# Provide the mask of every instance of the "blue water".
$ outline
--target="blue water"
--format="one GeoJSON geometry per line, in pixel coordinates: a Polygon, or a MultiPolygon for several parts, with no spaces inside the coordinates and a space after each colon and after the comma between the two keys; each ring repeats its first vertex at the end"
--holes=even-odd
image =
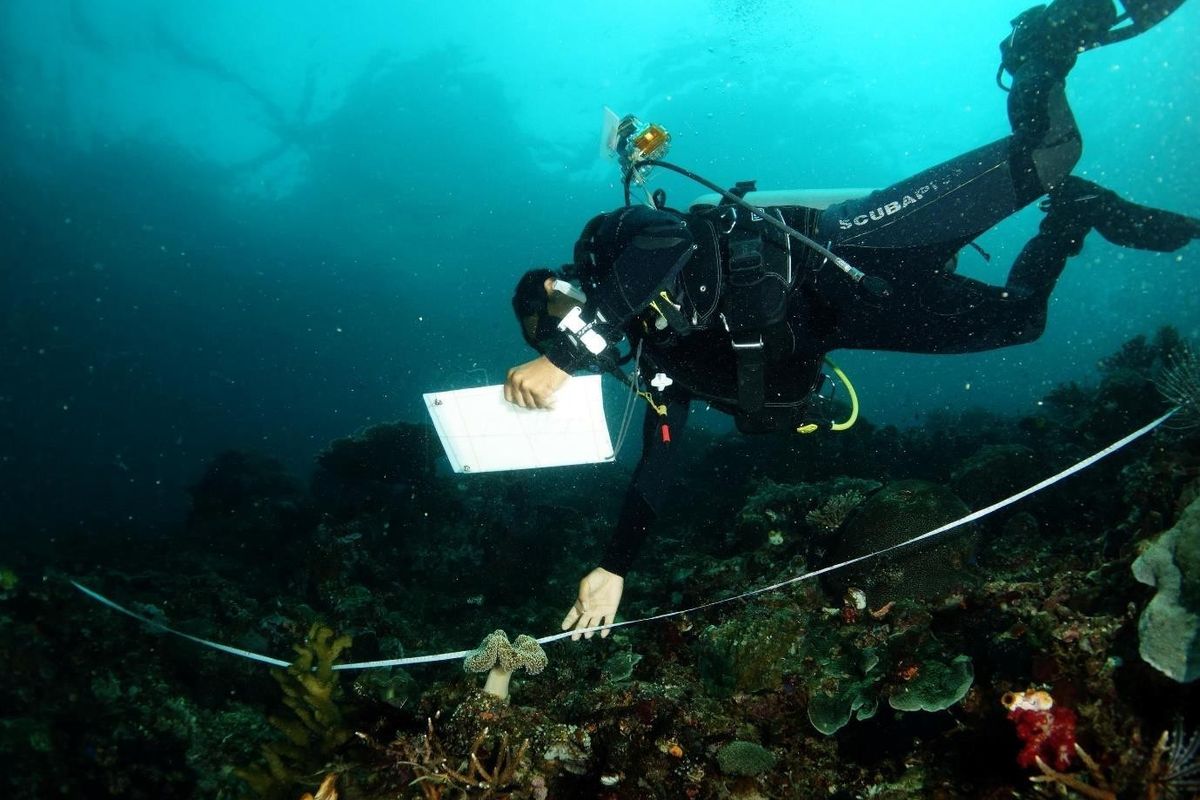
{"type": "MultiPolygon", "coordinates": [[[[501,381],[506,368],[528,358],[510,316],[510,288],[523,269],[566,262],[583,221],[622,202],[615,166],[598,155],[602,107],[663,123],[674,135],[671,159],[725,185],[754,177],[762,188],[881,186],[1007,133],[1003,93],[996,89],[997,43],[1026,2],[917,3],[747,2],[612,4],[378,3],[7,0],[0,15],[0,529],[21,538],[84,526],[134,528],[179,518],[188,486],[217,451],[233,447],[259,449],[305,472],[324,443],[377,421],[422,419],[421,391],[501,381]]],[[[1194,340],[1200,333],[1196,245],[1174,256],[1122,251],[1094,237],[1058,285],[1045,337],[1034,345],[972,356],[932,357],[861,352],[837,354],[856,381],[868,419],[918,425],[925,413],[977,406],[1009,412],[1030,409],[1055,382],[1093,377],[1096,361],[1130,337],[1171,323],[1194,340]]],[[[1197,116],[1200,111],[1200,4],[1192,3],[1146,36],[1082,56],[1067,86],[1086,144],[1078,173],[1140,201],[1200,216],[1197,116]]],[[[998,283],[1040,216],[1028,209],[981,239],[992,262],[965,255],[961,271],[998,283]]],[[[679,207],[703,190],[661,174],[655,180],[679,207]]]]}

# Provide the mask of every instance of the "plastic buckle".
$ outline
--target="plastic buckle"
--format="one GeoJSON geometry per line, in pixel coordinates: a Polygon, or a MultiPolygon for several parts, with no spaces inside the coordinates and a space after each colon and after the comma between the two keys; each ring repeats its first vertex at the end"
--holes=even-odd
{"type": "Polygon", "coordinates": [[[759,350],[764,347],[764,343],[761,334],[757,336],[757,341],[748,341],[740,342],[735,339],[731,339],[732,347],[736,350],[759,350]]]}

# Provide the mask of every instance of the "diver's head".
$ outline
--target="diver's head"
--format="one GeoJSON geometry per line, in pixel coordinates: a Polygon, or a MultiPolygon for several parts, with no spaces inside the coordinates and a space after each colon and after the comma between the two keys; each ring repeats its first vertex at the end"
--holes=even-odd
{"type": "Polygon", "coordinates": [[[541,343],[553,336],[562,317],[578,304],[575,300],[555,289],[555,282],[560,279],[560,275],[551,269],[540,268],[527,271],[517,283],[512,300],[513,308],[521,328],[522,336],[529,345],[540,352],[544,349],[541,343]]]}

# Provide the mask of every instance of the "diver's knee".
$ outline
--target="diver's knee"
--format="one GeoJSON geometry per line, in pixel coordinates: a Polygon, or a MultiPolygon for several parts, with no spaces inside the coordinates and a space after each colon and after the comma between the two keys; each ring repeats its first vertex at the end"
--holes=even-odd
{"type": "Polygon", "coordinates": [[[1027,203],[1059,186],[1077,164],[1082,154],[1082,142],[1074,116],[1067,102],[1061,82],[1047,84],[1036,75],[1032,80],[1018,82],[1010,96],[1009,114],[1013,129],[1010,157],[1010,166],[1015,193],[1019,204],[1027,203]]]}
{"type": "Polygon", "coordinates": [[[1045,330],[1046,324],[1046,314],[1042,313],[1033,316],[1013,331],[1013,339],[1012,344],[1016,345],[1032,343],[1040,339],[1045,330]]]}
{"type": "Polygon", "coordinates": [[[1040,98],[1042,104],[1037,116],[1025,129],[1015,128],[1029,152],[1030,161],[1038,184],[1044,193],[1056,187],[1067,177],[1078,162],[1082,153],[1082,141],[1074,116],[1067,102],[1062,82],[1045,88],[1045,95],[1040,98]]]}
{"type": "Polygon", "coordinates": [[[1082,153],[1082,141],[1070,110],[1066,107],[1065,112],[1067,118],[1053,122],[1046,137],[1032,152],[1032,161],[1039,183],[1046,192],[1058,187],[1071,172],[1079,161],[1082,153]]]}

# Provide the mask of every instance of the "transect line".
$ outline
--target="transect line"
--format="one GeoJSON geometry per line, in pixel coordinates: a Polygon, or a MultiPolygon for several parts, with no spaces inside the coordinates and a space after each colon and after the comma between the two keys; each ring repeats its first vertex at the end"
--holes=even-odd
{"type": "MultiPolygon", "coordinates": [[[[620,622],[563,632],[538,638],[538,644],[546,644],[580,634],[643,624],[708,609],[728,603],[749,598],[844,568],[942,534],[984,517],[1077,473],[1157,428],[1178,411],[1178,407],[1083,460],[1009,497],[942,526],[880,550],[830,565],[766,586],[687,608],[620,622]]],[[[140,621],[159,631],[167,632],[207,647],[231,654],[280,667],[290,667],[289,662],[204,639],[176,630],[122,606],[72,579],[72,585],[89,597],[117,611],[140,621]]],[[[333,666],[333,670],[361,670],[432,663],[464,659],[472,649],[419,656],[338,664],[333,666]]]]}

